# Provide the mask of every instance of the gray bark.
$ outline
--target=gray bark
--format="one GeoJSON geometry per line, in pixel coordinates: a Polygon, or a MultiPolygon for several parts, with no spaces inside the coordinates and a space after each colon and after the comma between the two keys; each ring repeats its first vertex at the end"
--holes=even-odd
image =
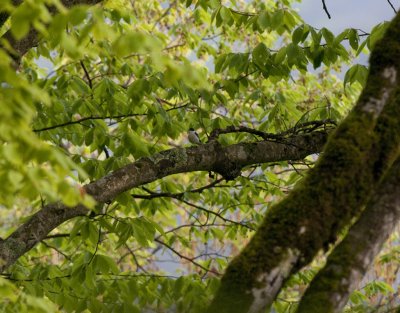
{"type": "MultiPolygon", "coordinates": [[[[146,157],[123,167],[100,179],[85,186],[85,191],[92,196],[99,203],[104,203],[113,200],[117,195],[130,189],[156,180],[172,174],[197,171],[214,171],[220,173],[227,179],[232,179],[240,174],[240,169],[246,165],[281,161],[302,159],[308,155],[320,152],[327,139],[328,133],[319,131],[307,134],[297,135],[290,138],[283,139],[279,142],[263,141],[248,143],[244,143],[223,147],[215,140],[203,145],[187,148],[178,148],[164,151],[150,157],[146,157]]],[[[4,271],[20,257],[28,251],[37,243],[46,237],[49,232],[64,222],[78,216],[87,214],[88,210],[82,206],[70,208],[58,203],[47,205],[31,217],[29,221],[22,225],[6,239],[0,242],[0,272],[4,271]]]]}

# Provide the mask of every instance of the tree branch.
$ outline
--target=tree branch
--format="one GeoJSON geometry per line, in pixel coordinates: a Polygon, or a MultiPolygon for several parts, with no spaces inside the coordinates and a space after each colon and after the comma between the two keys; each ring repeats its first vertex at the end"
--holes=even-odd
{"type": "Polygon", "coordinates": [[[326,249],[336,241],[337,234],[357,216],[377,187],[379,182],[397,157],[400,143],[400,86],[399,82],[400,64],[400,14],[392,22],[381,40],[377,42],[370,58],[370,70],[366,85],[355,107],[332,135],[316,165],[285,199],[268,210],[263,222],[250,242],[243,250],[229,265],[221,281],[221,286],[209,308],[204,312],[211,313],[259,313],[269,307],[288,277],[310,262],[321,249],[326,249]]]}
{"type": "MultiPolygon", "coordinates": [[[[216,141],[212,141],[206,144],[187,148],[177,148],[164,151],[149,157],[144,157],[133,163],[127,165],[100,179],[85,186],[84,190],[99,203],[103,203],[111,201],[119,194],[133,188],[173,174],[197,171],[211,171],[220,172],[225,178],[232,179],[234,173],[239,174],[241,168],[247,165],[279,161],[302,159],[308,155],[320,152],[327,139],[328,134],[324,131],[297,135],[280,142],[271,142],[263,141],[247,143],[241,143],[224,147],[216,141]]],[[[30,220],[22,225],[6,239],[0,242],[0,273],[4,270],[35,245],[46,237],[51,231],[62,223],[74,217],[87,214],[88,210],[81,205],[74,208],[69,208],[59,203],[47,205],[42,209],[32,216],[30,220]]]]}
{"type": "Polygon", "coordinates": [[[400,159],[398,159],[389,172],[362,214],[357,223],[353,225],[344,239],[334,250],[329,257],[326,265],[317,275],[312,281],[310,285],[302,299],[298,308],[297,313],[308,313],[319,312],[320,307],[324,307],[324,312],[341,312],[348,300],[348,297],[361,281],[367,270],[389,236],[394,230],[400,219],[400,159]]]}
{"type": "Polygon", "coordinates": [[[206,212],[204,213],[210,214],[220,219],[225,222],[226,222],[242,227],[246,228],[250,230],[255,230],[254,228],[242,222],[235,221],[230,219],[226,218],[219,213],[212,210],[207,209],[198,205],[192,203],[183,199],[176,199],[189,206],[201,211],[206,212]]]}

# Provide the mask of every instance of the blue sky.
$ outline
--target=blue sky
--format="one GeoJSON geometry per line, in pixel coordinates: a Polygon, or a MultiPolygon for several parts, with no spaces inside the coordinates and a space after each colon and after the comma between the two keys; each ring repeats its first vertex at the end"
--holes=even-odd
{"type": "MultiPolygon", "coordinates": [[[[369,32],[373,26],[386,20],[391,20],[395,14],[387,0],[325,0],[326,5],[331,16],[331,19],[328,18],[322,7],[322,0],[303,0],[303,2],[295,5],[299,10],[300,15],[302,16],[306,23],[318,28],[325,27],[337,34],[341,32],[344,29],[349,27],[362,29],[367,32],[369,32]]],[[[400,0],[389,0],[397,10],[400,8],[400,0]]]]}

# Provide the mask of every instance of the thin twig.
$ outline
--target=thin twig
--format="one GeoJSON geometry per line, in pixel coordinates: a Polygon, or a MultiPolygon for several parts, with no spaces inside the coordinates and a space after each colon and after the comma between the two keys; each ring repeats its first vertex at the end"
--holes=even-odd
{"type": "Polygon", "coordinates": [[[90,264],[92,262],[98,251],[99,246],[101,239],[101,226],[99,226],[98,233],[98,239],[96,245],[95,250],[88,263],[86,264],[90,264]]]}
{"type": "Polygon", "coordinates": [[[110,116],[90,116],[81,118],[75,121],[70,121],[63,123],[50,126],[38,129],[33,129],[33,132],[40,132],[55,129],[57,128],[81,123],[88,120],[97,120],[112,119],[116,119],[132,117],[137,116],[144,116],[148,114],[143,114],[133,113],[131,114],[120,115],[110,116]]]}
{"type": "Polygon", "coordinates": [[[56,252],[64,256],[67,260],[71,260],[71,257],[70,257],[66,254],[57,248],[43,241],[41,241],[42,244],[48,248],[55,250],[56,252]]]}
{"type": "Polygon", "coordinates": [[[85,66],[83,61],[81,59],[80,64],[85,74],[85,76],[88,82],[90,89],[93,89],[92,80],[90,77],[90,76],[85,66]]]}
{"type": "MultiPolygon", "coordinates": [[[[40,132],[54,129],[66,126],[68,126],[76,124],[80,124],[85,121],[90,120],[95,120],[116,119],[123,119],[131,117],[142,116],[147,116],[147,113],[132,113],[130,114],[117,115],[105,116],[90,116],[81,118],[75,121],[69,121],[62,123],[42,128],[38,129],[33,129],[33,132],[40,132]]],[[[175,107],[167,109],[166,112],[186,107],[189,104],[187,103],[180,106],[175,107]]]]}
{"type": "Polygon", "coordinates": [[[225,222],[228,222],[254,231],[255,229],[247,224],[236,221],[226,218],[219,213],[205,208],[190,202],[182,199],[176,199],[181,202],[182,202],[191,207],[195,208],[199,210],[215,216],[215,217],[219,218],[225,222]]]}
{"type": "Polygon", "coordinates": [[[326,13],[329,19],[331,19],[331,16],[326,6],[325,1],[326,0],[322,0],[323,8],[323,9],[326,13]]]}
{"type": "Polygon", "coordinates": [[[397,14],[397,11],[393,5],[390,0],[387,0],[387,1],[395,13],[397,14]]]}
{"type": "Polygon", "coordinates": [[[220,276],[221,274],[218,272],[212,269],[207,268],[198,263],[199,262],[194,261],[194,258],[187,257],[176,250],[171,246],[164,242],[158,239],[155,239],[155,241],[169,249],[171,251],[179,257],[179,258],[184,259],[188,261],[198,267],[206,271],[206,272],[210,272],[216,275],[220,276]]]}
{"type": "Polygon", "coordinates": [[[152,32],[160,21],[168,15],[170,11],[173,7],[174,6],[175,6],[177,1],[173,1],[175,2],[171,3],[169,7],[167,8],[166,9],[161,16],[157,19],[153,25],[152,30],[152,32]]]}
{"type": "Polygon", "coordinates": [[[125,243],[124,246],[126,247],[129,252],[129,253],[132,257],[135,263],[136,267],[136,271],[142,270],[143,272],[147,273],[147,271],[140,265],[134,252],[132,249],[130,249],[129,245],[125,243]]]}
{"type": "Polygon", "coordinates": [[[220,134],[237,133],[242,133],[240,132],[249,133],[258,136],[266,140],[282,140],[288,137],[301,133],[308,133],[313,131],[323,126],[325,128],[329,125],[336,126],[336,122],[330,119],[324,119],[326,120],[312,121],[297,124],[293,127],[289,129],[278,134],[268,133],[251,128],[243,126],[229,126],[223,129],[215,129],[211,132],[210,136],[210,140],[218,138],[220,134]]]}
{"type": "Polygon", "coordinates": [[[190,190],[186,190],[185,192],[177,193],[166,193],[168,192],[158,193],[154,192],[144,187],[141,188],[150,194],[148,195],[131,194],[132,197],[142,199],[151,199],[161,197],[165,197],[178,198],[182,197],[185,193],[200,193],[205,190],[213,187],[217,184],[221,182],[222,182],[223,178],[220,178],[207,185],[203,186],[199,188],[190,190]]]}

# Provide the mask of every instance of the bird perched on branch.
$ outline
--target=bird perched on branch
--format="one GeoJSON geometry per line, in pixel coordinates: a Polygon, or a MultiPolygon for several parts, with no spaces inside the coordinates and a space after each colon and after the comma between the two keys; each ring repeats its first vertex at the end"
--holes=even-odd
{"type": "MultiPolygon", "coordinates": [[[[196,131],[193,128],[189,128],[188,135],[189,142],[193,144],[200,145],[202,143],[199,136],[196,131]]],[[[210,171],[209,172],[209,177],[213,179],[214,178],[214,174],[210,171]]]]}
{"type": "Polygon", "coordinates": [[[192,128],[190,128],[188,132],[188,138],[190,143],[199,145],[200,143],[201,145],[201,141],[199,136],[196,131],[192,128]]]}

